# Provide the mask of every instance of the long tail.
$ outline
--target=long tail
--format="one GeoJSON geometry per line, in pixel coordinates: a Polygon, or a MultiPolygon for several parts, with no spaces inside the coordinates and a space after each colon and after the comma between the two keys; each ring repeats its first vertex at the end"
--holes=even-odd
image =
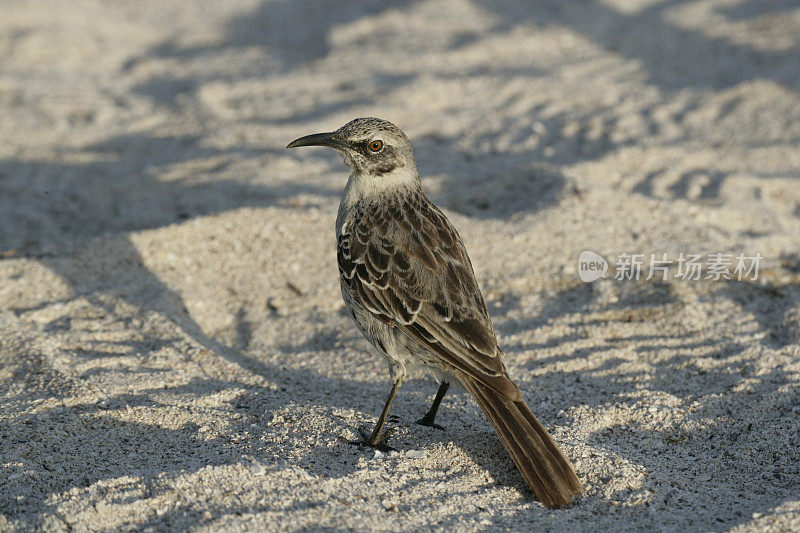
{"type": "Polygon", "coordinates": [[[463,385],[473,396],[493,426],[507,451],[522,474],[541,502],[548,507],[556,508],[571,504],[574,496],[582,492],[581,484],[570,463],[563,455],[550,435],[522,400],[515,401],[501,395],[482,383],[464,376],[461,380],[463,385]]]}

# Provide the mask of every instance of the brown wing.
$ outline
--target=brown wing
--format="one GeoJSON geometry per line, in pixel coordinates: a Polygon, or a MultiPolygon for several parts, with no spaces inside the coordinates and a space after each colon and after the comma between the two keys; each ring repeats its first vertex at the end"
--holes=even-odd
{"type": "Polygon", "coordinates": [[[392,202],[357,207],[352,223],[338,239],[338,256],[339,270],[353,297],[385,323],[404,330],[440,357],[444,362],[512,399],[519,398],[519,391],[507,377],[491,322],[468,256],[459,235],[441,211],[431,204],[421,192],[393,198],[392,202]]]}

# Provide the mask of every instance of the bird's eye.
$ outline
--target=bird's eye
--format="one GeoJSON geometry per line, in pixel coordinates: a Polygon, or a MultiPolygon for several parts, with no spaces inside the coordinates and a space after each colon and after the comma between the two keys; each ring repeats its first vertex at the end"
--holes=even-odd
{"type": "Polygon", "coordinates": [[[379,152],[383,147],[383,142],[380,140],[373,140],[369,145],[369,149],[373,152],[379,152]]]}

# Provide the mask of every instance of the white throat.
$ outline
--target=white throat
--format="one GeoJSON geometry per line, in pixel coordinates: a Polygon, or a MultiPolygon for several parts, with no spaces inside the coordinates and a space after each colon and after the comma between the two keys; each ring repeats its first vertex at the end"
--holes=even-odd
{"type": "Polygon", "coordinates": [[[388,173],[378,176],[367,175],[357,172],[351,173],[342,195],[341,207],[348,209],[361,200],[384,195],[398,189],[418,187],[420,182],[416,168],[412,165],[407,165],[388,173]]]}
{"type": "Polygon", "coordinates": [[[400,168],[390,173],[384,174],[379,177],[371,176],[355,172],[351,173],[342,195],[338,211],[336,223],[336,235],[341,235],[348,230],[350,215],[354,212],[353,208],[359,201],[378,198],[382,195],[390,195],[403,189],[407,190],[420,187],[420,181],[416,169],[413,165],[400,168]]]}

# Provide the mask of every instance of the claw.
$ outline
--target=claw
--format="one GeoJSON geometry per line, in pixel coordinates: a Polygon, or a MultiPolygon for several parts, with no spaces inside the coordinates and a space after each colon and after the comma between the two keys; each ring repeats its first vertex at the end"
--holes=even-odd
{"type": "Polygon", "coordinates": [[[423,426],[435,428],[441,430],[446,429],[442,426],[433,422],[433,421],[428,419],[428,417],[424,417],[416,421],[416,424],[423,426]]]}
{"type": "Polygon", "coordinates": [[[388,439],[394,431],[390,428],[382,432],[377,438],[373,439],[371,433],[365,425],[358,428],[358,432],[361,438],[356,440],[347,440],[347,442],[352,445],[357,445],[361,447],[370,447],[385,453],[397,450],[387,444],[388,439]]]}

